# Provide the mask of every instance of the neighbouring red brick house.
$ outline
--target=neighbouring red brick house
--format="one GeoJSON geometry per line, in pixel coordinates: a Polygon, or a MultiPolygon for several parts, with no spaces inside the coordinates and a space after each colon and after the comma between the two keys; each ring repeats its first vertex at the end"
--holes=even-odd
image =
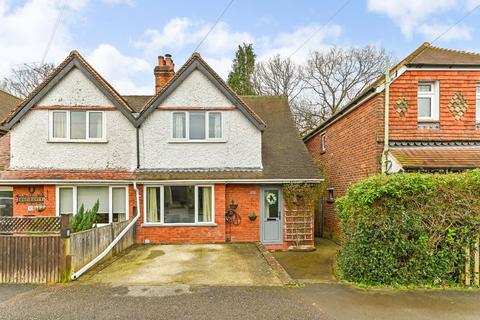
{"type": "MultiPolygon", "coordinates": [[[[73,51],[34,92],[9,114],[3,124],[10,131],[3,139],[8,150],[0,172],[0,186],[10,192],[12,208],[2,214],[17,216],[76,214],[80,207],[90,208],[99,200],[98,223],[108,223],[136,218],[136,235],[138,243],[260,241],[271,247],[286,247],[292,244],[291,227],[287,219],[288,211],[282,197],[284,183],[318,183],[322,181],[310,155],[299,137],[286,99],[282,97],[238,97],[196,52],[176,73],[170,55],[158,57],[158,65],[154,68],[156,94],[146,96],[122,96],[89,65],[78,52],[73,51]],[[237,214],[225,216],[229,211],[237,214]]],[[[310,234],[305,244],[313,244],[313,221],[302,226],[302,233],[310,234]]]]}
{"type": "Polygon", "coordinates": [[[327,188],[321,207],[317,215],[317,228],[324,236],[340,240],[341,234],[334,202],[335,198],[344,194],[350,185],[370,175],[381,172],[390,173],[419,170],[434,171],[448,171],[462,170],[480,167],[480,54],[438,48],[425,43],[394,67],[390,72],[387,131],[385,136],[385,86],[385,76],[379,79],[333,116],[304,137],[304,141],[313,157],[321,161],[325,169],[327,188]]]}

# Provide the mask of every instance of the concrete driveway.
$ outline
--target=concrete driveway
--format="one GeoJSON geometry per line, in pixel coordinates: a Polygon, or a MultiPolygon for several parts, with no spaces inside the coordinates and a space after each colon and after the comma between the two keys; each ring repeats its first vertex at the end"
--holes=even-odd
{"type": "Polygon", "coordinates": [[[175,245],[139,245],[135,247],[126,254],[108,265],[102,265],[94,269],[79,280],[83,283],[103,283],[123,285],[146,285],[169,284],[204,285],[265,286],[273,286],[282,284],[255,245],[251,243],[243,244],[197,244],[175,245]]]}

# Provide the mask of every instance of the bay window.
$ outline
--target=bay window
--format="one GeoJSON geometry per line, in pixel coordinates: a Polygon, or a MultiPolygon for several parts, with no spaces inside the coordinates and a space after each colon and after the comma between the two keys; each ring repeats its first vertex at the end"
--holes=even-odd
{"type": "Polygon", "coordinates": [[[418,119],[425,121],[439,121],[439,99],[438,82],[434,81],[421,81],[418,85],[418,119]]]}
{"type": "Polygon", "coordinates": [[[57,188],[57,214],[71,214],[75,215],[83,204],[84,210],[90,210],[98,200],[99,206],[96,218],[96,223],[103,224],[128,220],[128,204],[127,187],[123,186],[61,186],[57,188]]]}
{"type": "Polygon", "coordinates": [[[88,111],[66,110],[57,110],[50,113],[50,126],[49,130],[50,134],[50,141],[58,141],[62,142],[69,141],[78,141],[83,142],[92,141],[92,142],[105,140],[105,115],[103,111],[88,111]]]}
{"type": "Polygon", "coordinates": [[[222,139],[223,137],[223,131],[222,112],[218,111],[181,111],[181,112],[172,112],[172,136],[173,140],[187,140],[196,141],[222,139]]]}
{"type": "Polygon", "coordinates": [[[173,186],[145,186],[145,224],[181,225],[214,223],[214,196],[213,198],[214,187],[210,185],[186,186],[173,186]]]}

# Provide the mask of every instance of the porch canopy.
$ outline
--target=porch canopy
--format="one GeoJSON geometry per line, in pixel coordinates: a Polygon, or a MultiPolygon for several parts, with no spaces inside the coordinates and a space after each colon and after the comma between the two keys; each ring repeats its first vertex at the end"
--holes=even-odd
{"type": "Polygon", "coordinates": [[[480,167],[480,147],[411,147],[407,148],[391,148],[390,153],[399,163],[404,170],[450,170],[454,171],[472,169],[480,167]]]}

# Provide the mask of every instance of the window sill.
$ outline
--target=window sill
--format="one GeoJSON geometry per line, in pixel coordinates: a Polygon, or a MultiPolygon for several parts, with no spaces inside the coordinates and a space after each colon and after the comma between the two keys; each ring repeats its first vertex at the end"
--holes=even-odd
{"type": "Polygon", "coordinates": [[[225,139],[214,139],[196,140],[172,140],[174,139],[170,140],[169,139],[168,143],[175,144],[182,144],[187,143],[185,144],[191,143],[195,143],[193,144],[200,143],[225,143],[228,141],[225,139]]]}
{"type": "Polygon", "coordinates": [[[94,140],[81,140],[63,139],[59,140],[55,139],[51,139],[47,140],[47,143],[79,143],[98,144],[103,144],[108,143],[108,140],[104,139],[94,140]]]}
{"type": "Polygon", "coordinates": [[[144,223],[140,226],[143,227],[214,227],[219,226],[215,223],[171,223],[167,224],[163,223],[144,223]]]}

